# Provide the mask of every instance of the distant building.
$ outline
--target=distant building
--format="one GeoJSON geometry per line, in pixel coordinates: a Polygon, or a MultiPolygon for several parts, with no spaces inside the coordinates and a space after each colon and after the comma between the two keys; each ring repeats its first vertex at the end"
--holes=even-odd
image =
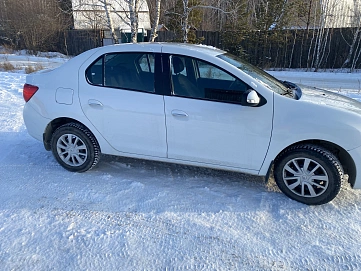
{"type": "MultiPolygon", "coordinates": [[[[103,1],[95,0],[72,0],[74,23],[74,29],[107,29],[108,27],[106,18],[106,14],[104,6],[103,1]]],[[[119,31],[126,32],[130,31],[129,7],[127,2],[123,0],[107,0],[108,5],[110,13],[113,23],[115,29],[119,31]]],[[[139,25],[139,29],[147,30],[151,29],[149,10],[146,0],[140,0],[139,13],[138,11],[139,25]]]]}

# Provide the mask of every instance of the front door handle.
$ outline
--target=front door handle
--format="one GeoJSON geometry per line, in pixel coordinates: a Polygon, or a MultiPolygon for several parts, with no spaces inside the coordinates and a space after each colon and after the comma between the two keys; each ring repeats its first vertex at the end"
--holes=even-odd
{"type": "Polygon", "coordinates": [[[103,104],[99,101],[94,99],[90,99],[89,101],[88,99],[88,105],[92,106],[93,107],[103,107],[103,104]]]}
{"type": "Polygon", "coordinates": [[[179,110],[172,110],[171,113],[173,116],[178,117],[188,117],[188,114],[186,112],[179,110]]]}

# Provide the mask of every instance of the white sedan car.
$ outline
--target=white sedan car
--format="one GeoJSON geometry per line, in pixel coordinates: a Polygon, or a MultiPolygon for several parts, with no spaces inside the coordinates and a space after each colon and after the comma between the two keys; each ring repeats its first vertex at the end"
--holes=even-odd
{"type": "Polygon", "coordinates": [[[344,174],[348,174],[348,182],[355,188],[361,188],[361,104],[348,98],[322,90],[279,81],[263,71],[226,52],[217,49],[199,45],[160,43],[144,43],[109,46],[93,49],[75,57],[57,69],[27,75],[23,93],[26,103],[24,109],[24,120],[29,134],[43,142],[46,150],[51,150],[59,164],[69,171],[82,172],[89,170],[98,163],[101,153],[242,172],[268,177],[273,166],[276,183],[287,196],[302,203],[316,205],[329,202],[338,194],[344,174]]]}

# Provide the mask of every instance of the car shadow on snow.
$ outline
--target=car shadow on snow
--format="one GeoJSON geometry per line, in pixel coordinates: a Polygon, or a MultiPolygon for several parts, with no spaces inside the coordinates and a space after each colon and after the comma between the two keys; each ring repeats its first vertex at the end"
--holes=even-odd
{"type": "MultiPolygon", "coordinates": [[[[272,176],[266,183],[264,177],[235,172],[161,162],[106,155],[103,155],[100,163],[89,174],[101,174],[110,182],[117,181],[119,185],[114,192],[125,195],[122,199],[131,202],[128,210],[136,211],[159,212],[173,211],[182,212],[216,212],[223,211],[240,212],[268,210],[275,215],[282,209],[287,210],[293,209],[298,210],[310,207],[292,200],[285,196],[278,188],[272,176]]],[[[345,182],[339,196],[330,203],[323,206],[345,207],[353,204],[351,199],[358,203],[360,196],[360,192],[352,189],[345,182]]]]}
{"type": "Polygon", "coordinates": [[[169,163],[114,156],[104,155],[98,166],[91,171],[107,175],[109,180],[113,179],[130,181],[132,185],[138,184],[138,188],[142,187],[144,190],[143,196],[147,198],[151,194],[156,197],[161,194],[169,199],[163,201],[163,203],[167,202],[178,206],[183,205],[186,209],[193,208],[192,206],[204,206],[197,211],[206,211],[213,208],[205,205],[216,207],[218,211],[222,210],[244,211],[262,205],[275,204],[275,201],[284,204],[290,204],[290,201],[297,206],[305,206],[289,199],[281,193],[272,179],[267,184],[263,177],[242,173],[169,163]]]}

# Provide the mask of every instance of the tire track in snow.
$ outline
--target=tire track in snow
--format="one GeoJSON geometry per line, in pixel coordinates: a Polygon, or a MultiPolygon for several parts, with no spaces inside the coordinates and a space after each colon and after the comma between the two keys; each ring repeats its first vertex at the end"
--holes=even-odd
{"type": "Polygon", "coordinates": [[[335,266],[338,266],[340,270],[361,270],[361,256],[359,255],[336,255],[332,256],[329,256],[323,261],[335,264],[335,266]]]}
{"type": "MultiPolygon", "coordinates": [[[[18,215],[13,216],[11,225],[16,225],[14,230],[4,226],[0,227],[0,236],[3,240],[15,234],[19,236],[16,248],[6,241],[0,244],[0,259],[7,258],[1,251],[20,252],[20,254],[11,253],[11,262],[6,260],[4,267],[14,267],[24,270],[33,270],[40,266],[47,266],[60,271],[66,263],[68,269],[76,270],[116,270],[120,267],[124,270],[141,270],[143,266],[150,270],[199,270],[312,270],[316,269],[349,270],[360,268],[360,257],[356,254],[324,257],[333,250],[326,251],[321,245],[312,245],[310,237],[304,234],[307,229],[299,228],[300,234],[292,233],[303,223],[292,223],[297,220],[292,211],[281,212],[276,218],[262,211],[241,213],[225,212],[212,213],[184,212],[141,213],[137,212],[110,212],[78,210],[68,211],[61,209],[35,209],[34,211],[25,210],[18,215]],[[51,263],[44,264],[45,258],[50,257],[54,252],[60,255],[51,263]],[[282,238],[289,238],[294,241],[296,235],[301,239],[293,244],[285,242],[282,238]],[[274,219],[289,219],[284,223],[280,223],[275,227],[274,219]],[[36,232],[30,233],[34,226],[38,228],[36,232]],[[49,247],[48,251],[43,251],[42,246],[49,247]],[[284,230],[291,227],[290,233],[284,230]],[[277,239],[281,242],[281,246],[277,244],[277,239]],[[285,232],[282,236],[278,231],[285,232]],[[26,243],[25,247],[19,246],[26,243]]],[[[311,215],[310,218],[300,217],[308,222],[304,226],[318,223],[309,211],[305,211],[302,215],[311,215]]],[[[346,246],[348,239],[339,239],[340,246],[346,246]]],[[[0,219],[7,222],[11,213],[7,216],[2,213],[0,219]]],[[[320,230],[333,228],[320,225],[320,230]]]]}

